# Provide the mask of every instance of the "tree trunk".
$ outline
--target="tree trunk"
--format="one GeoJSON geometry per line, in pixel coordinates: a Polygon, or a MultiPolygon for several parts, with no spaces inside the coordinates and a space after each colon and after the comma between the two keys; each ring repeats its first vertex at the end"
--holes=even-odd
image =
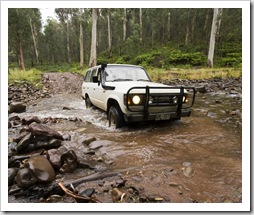
{"type": "Polygon", "coordinates": [[[185,43],[186,47],[188,45],[189,39],[189,11],[188,13],[187,21],[186,30],[185,43]]]}
{"type": "Polygon", "coordinates": [[[24,60],[23,58],[23,54],[21,40],[21,36],[19,32],[17,32],[16,37],[16,43],[17,53],[18,55],[19,67],[21,70],[25,70],[24,60]]]}
{"type": "Polygon", "coordinates": [[[109,58],[113,57],[112,56],[112,43],[111,28],[111,13],[109,8],[108,11],[107,17],[108,23],[108,50],[109,58]]]}
{"type": "Polygon", "coordinates": [[[171,15],[169,11],[168,15],[168,19],[167,28],[167,38],[169,42],[170,40],[170,17],[171,19],[170,15],[171,15]]]}
{"type": "Polygon", "coordinates": [[[218,11],[218,25],[216,35],[219,36],[220,27],[221,23],[221,18],[223,10],[223,8],[219,8],[218,11]]]}
{"type": "Polygon", "coordinates": [[[127,18],[127,14],[126,10],[128,9],[124,8],[124,12],[123,23],[123,40],[125,43],[126,39],[126,28],[127,18]]]}
{"type": "Polygon", "coordinates": [[[30,20],[30,24],[32,35],[33,40],[34,44],[34,48],[36,56],[36,62],[39,63],[39,56],[37,44],[35,33],[35,31],[33,27],[31,17],[30,20]]]}
{"type": "Polygon", "coordinates": [[[69,22],[68,19],[66,23],[67,33],[67,42],[66,46],[67,44],[67,49],[68,61],[69,65],[71,63],[71,59],[70,46],[70,33],[69,26],[69,22]]]}
{"type": "Polygon", "coordinates": [[[191,27],[191,41],[193,44],[194,40],[194,35],[195,31],[193,30],[195,30],[196,16],[196,11],[194,11],[194,14],[192,18],[191,27]]]}
{"type": "MultiPolygon", "coordinates": [[[[219,25],[221,21],[221,17],[219,16],[220,12],[219,14],[219,10],[218,8],[214,8],[213,20],[212,25],[210,37],[209,51],[208,55],[208,59],[207,63],[209,67],[213,67],[214,50],[215,46],[215,41],[218,28],[219,25]]],[[[221,11],[222,13],[222,10],[221,11]]]]}
{"type": "Polygon", "coordinates": [[[140,42],[141,46],[143,42],[143,37],[142,24],[142,8],[140,8],[140,42]]]}
{"type": "Polygon", "coordinates": [[[151,34],[152,40],[152,48],[153,50],[154,42],[154,24],[152,20],[152,36],[151,34]]]}
{"type": "Polygon", "coordinates": [[[83,29],[81,21],[80,22],[80,34],[79,38],[80,48],[80,67],[83,68],[84,66],[84,53],[83,38],[83,29]]]}
{"type": "Polygon", "coordinates": [[[89,66],[91,67],[96,66],[97,62],[97,53],[96,49],[97,37],[97,9],[94,9],[93,7],[92,12],[92,35],[91,48],[90,57],[89,66]]]}

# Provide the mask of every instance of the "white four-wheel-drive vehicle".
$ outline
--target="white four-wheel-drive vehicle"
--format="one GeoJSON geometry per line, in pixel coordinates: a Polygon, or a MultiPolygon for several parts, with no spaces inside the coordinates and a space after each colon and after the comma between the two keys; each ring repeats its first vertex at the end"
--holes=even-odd
{"type": "Polygon", "coordinates": [[[131,65],[117,64],[103,64],[88,69],[84,78],[84,81],[82,85],[82,96],[85,100],[86,106],[88,108],[95,106],[107,112],[109,126],[117,128],[122,127],[125,123],[132,122],[138,122],[154,120],[178,120],[182,117],[190,116],[191,112],[190,107],[194,104],[195,96],[195,88],[191,87],[174,86],[170,86],[159,83],[152,82],[149,76],[143,67],[131,65]]]}

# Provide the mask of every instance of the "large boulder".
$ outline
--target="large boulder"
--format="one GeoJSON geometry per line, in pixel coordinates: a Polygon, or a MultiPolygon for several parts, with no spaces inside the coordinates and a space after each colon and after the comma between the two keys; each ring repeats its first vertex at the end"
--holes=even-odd
{"type": "Polygon", "coordinates": [[[29,127],[30,131],[36,136],[44,136],[52,138],[61,139],[62,141],[62,135],[56,131],[52,129],[45,125],[36,123],[35,122],[29,125],[29,127]]]}
{"type": "Polygon", "coordinates": [[[32,172],[29,168],[23,168],[19,170],[17,174],[15,179],[17,184],[18,184],[19,187],[23,188],[27,188],[33,185],[37,182],[37,180],[33,173],[32,172]]]}
{"type": "Polygon", "coordinates": [[[30,169],[40,183],[41,182],[48,183],[52,182],[55,178],[55,172],[52,166],[48,160],[43,156],[34,156],[30,158],[29,159],[26,164],[26,167],[30,169]]]}
{"type": "Polygon", "coordinates": [[[21,113],[26,111],[26,105],[24,103],[20,102],[14,102],[9,105],[9,109],[8,112],[11,113],[15,112],[16,113],[21,113]]]}

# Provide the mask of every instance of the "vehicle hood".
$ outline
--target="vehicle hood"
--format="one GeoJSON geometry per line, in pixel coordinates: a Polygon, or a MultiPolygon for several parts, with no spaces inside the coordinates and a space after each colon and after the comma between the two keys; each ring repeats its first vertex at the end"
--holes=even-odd
{"type": "MultiPolygon", "coordinates": [[[[145,82],[139,81],[127,81],[123,82],[106,82],[105,84],[106,86],[110,86],[115,87],[115,91],[121,92],[125,94],[130,88],[137,87],[144,87],[148,86],[153,87],[171,87],[168,85],[163,84],[159,83],[151,82],[143,81],[145,82]]],[[[157,93],[159,91],[160,93],[165,92],[180,92],[180,90],[178,89],[159,89],[161,90],[156,90],[157,93]]],[[[144,92],[144,88],[143,90],[136,90],[135,88],[135,91],[136,93],[142,91],[144,92]]],[[[154,89],[150,90],[153,91],[153,90],[154,89]]]]}

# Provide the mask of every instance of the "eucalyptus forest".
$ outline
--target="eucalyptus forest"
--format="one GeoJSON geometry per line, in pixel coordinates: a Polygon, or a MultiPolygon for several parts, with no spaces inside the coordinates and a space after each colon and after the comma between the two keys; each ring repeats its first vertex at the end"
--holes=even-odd
{"type": "Polygon", "coordinates": [[[9,68],[18,67],[22,70],[33,67],[47,70],[50,65],[56,68],[64,65],[74,71],[79,70],[102,63],[124,63],[140,65],[151,68],[169,69],[175,67],[191,68],[196,67],[228,67],[241,68],[242,56],[242,10],[231,8],[205,8],[201,9],[191,8],[110,8],[97,9],[77,8],[56,8],[55,11],[57,19],[48,18],[44,27],[42,23],[41,13],[38,8],[9,8],[8,15],[8,50],[9,68]]]}

